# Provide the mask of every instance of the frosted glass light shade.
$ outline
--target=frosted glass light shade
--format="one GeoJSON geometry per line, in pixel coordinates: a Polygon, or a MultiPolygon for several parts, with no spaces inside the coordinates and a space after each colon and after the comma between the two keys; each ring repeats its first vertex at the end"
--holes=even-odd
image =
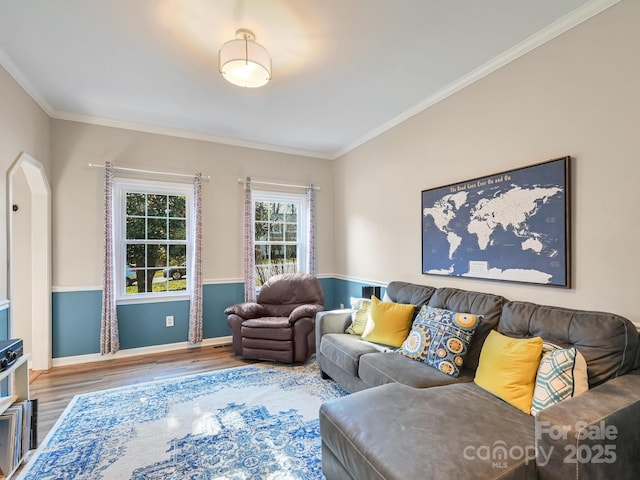
{"type": "Polygon", "coordinates": [[[236,32],[236,35],[243,37],[229,41],[222,45],[219,52],[219,70],[226,80],[233,84],[241,87],[254,88],[264,86],[271,78],[271,59],[266,49],[261,45],[253,41],[254,36],[251,32],[241,29],[236,32]]]}

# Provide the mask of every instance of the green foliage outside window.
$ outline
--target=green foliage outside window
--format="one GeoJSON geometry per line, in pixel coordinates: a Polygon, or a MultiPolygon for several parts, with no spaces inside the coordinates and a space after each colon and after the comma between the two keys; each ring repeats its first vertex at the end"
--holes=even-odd
{"type": "Polygon", "coordinates": [[[298,205],[294,203],[261,201],[255,203],[254,213],[255,225],[255,249],[256,285],[260,286],[271,276],[282,273],[297,273],[299,252],[298,237],[298,205]]]}
{"type": "Polygon", "coordinates": [[[186,281],[172,280],[183,275],[170,276],[177,268],[186,275],[187,245],[187,200],[185,196],[126,192],[126,205],[125,260],[127,267],[127,294],[164,291],[187,290],[186,281]]]}

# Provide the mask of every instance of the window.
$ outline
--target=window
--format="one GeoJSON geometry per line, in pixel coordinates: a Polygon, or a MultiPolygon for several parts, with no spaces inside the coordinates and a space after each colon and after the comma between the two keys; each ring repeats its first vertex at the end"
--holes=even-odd
{"type": "Polygon", "coordinates": [[[189,257],[192,242],[191,217],[193,192],[190,185],[159,182],[147,182],[117,179],[115,183],[115,211],[117,216],[115,221],[116,251],[117,292],[120,299],[151,298],[162,296],[186,295],[190,292],[189,275],[189,257]]]}
{"type": "Polygon", "coordinates": [[[253,211],[255,238],[255,251],[256,287],[261,286],[267,279],[276,274],[302,272],[307,271],[307,229],[306,196],[302,195],[255,191],[253,195],[253,211]]]}

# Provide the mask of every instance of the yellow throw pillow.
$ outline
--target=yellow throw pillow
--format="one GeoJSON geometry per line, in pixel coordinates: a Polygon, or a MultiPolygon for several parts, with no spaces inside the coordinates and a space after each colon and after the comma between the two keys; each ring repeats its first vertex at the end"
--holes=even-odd
{"type": "Polygon", "coordinates": [[[368,317],[371,303],[370,299],[351,297],[352,317],[352,322],[346,330],[346,333],[362,336],[368,317]]]}
{"type": "Polygon", "coordinates": [[[396,347],[400,347],[407,336],[410,330],[415,310],[415,306],[410,304],[401,304],[389,302],[383,302],[373,295],[366,324],[362,335],[362,339],[372,342],[388,345],[396,347]]]}
{"type": "Polygon", "coordinates": [[[528,414],[531,410],[537,370],[541,360],[543,342],[540,337],[521,339],[511,338],[492,330],[485,341],[480,356],[479,363],[474,382],[479,386],[528,414]]]}

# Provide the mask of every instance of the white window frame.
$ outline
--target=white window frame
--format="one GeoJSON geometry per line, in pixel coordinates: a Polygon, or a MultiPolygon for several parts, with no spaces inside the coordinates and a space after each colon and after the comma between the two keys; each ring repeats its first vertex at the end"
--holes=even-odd
{"type": "MultiPolygon", "coordinates": [[[[308,273],[308,265],[309,245],[308,232],[309,228],[308,207],[308,202],[306,194],[287,193],[274,191],[258,190],[252,191],[252,219],[254,230],[256,225],[255,210],[255,204],[259,202],[282,203],[293,203],[297,205],[298,209],[298,224],[297,239],[296,243],[298,247],[297,271],[303,273],[308,273]]],[[[254,246],[260,245],[260,242],[256,241],[254,236],[254,246]]],[[[261,286],[256,286],[256,292],[260,291],[261,286]]],[[[255,246],[253,252],[255,264],[255,246]]]]}
{"type": "Polygon", "coordinates": [[[115,273],[116,300],[118,304],[186,300],[190,298],[192,286],[190,271],[194,239],[193,220],[193,204],[194,200],[193,186],[189,184],[170,182],[116,178],[114,182],[114,226],[116,266],[115,273]],[[126,274],[125,270],[126,256],[126,193],[137,193],[182,196],[186,196],[186,290],[138,293],[134,294],[126,294],[126,274]]]}

